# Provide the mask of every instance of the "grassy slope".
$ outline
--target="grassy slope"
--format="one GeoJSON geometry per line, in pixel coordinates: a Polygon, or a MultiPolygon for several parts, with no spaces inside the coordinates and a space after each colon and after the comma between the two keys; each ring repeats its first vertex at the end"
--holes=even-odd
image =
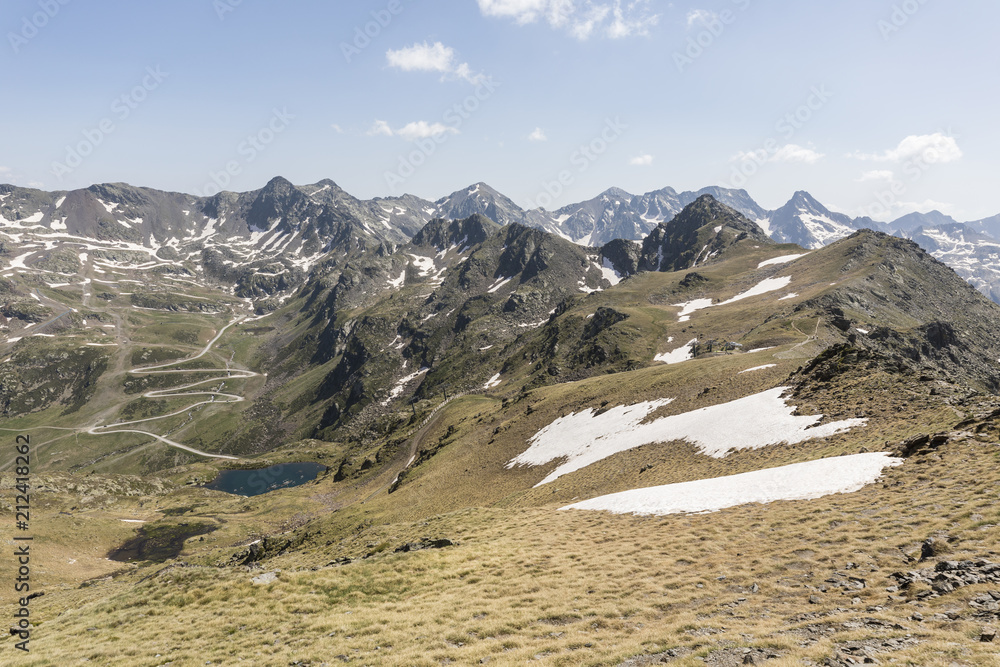
{"type": "MultiPolygon", "coordinates": [[[[928,536],[947,544],[948,558],[998,558],[993,490],[1000,474],[991,421],[980,436],[959,439],[887,472],[882,482],[856,493],[815,500],[744,506],[709,515],[644,518],[556,510],[571,500],[632,488],[735,473],[845,453],[881,450],[914,434],[949,430],[975,411],[988,412],[991,400],[943,381],[856,369],[825,383],[814,383],[795,402],[803,413],[841,418],[862,412],[871,421],[866,429],[825,439],[709,459],[684,442],[651,445],[612,457],[538,489],[530,488],[554,466],[506,470],[503,464],[524,450],[527,438],[559,416],[590,407],[668,397],[677,399],[659,414],[674,414],[785,384],[811,356],[841,336],[809,308],[795,312],[795,305],[865,276],[842,273],[832,251],[816,262],[755,269],[759,261],[788,251],[777,247],[698,270],[710,280],[697,294],[678,288],[685,274],[643,275],[612,291],[578,298],[561,317],[582,319],[604,304],[632,315],[606,335],[632,342],[626,353],[645,362],[696,335],[779,347],[757,354],[727,354],[521,391],[534,375],[531,364],[515,364],[495,391],[454,400],[438,413],[416,443],[401,437],[418,433],[415,423],[376,455],[383,442],[369,443],[375,467],[335,483],[332,474],[310,485],[246,500],[183,485],[211,477],[220,464],[202,462],[171,469],[154,488],[116,476],[85,478],[92,487],[81,493],[79,478],[51,472],[38,480],[48,489],[35,495],[39,577],[48,595],[32,603],[36,628],[33,657],[12,656],[11,639],[0,639],[5,662],[40,665],[107,664],[332,664],[340,655],[362,664],[522,663],[607,665],[637,654],[681,648],[683,666],[725,647],[758,647],[786,656],[768,664],[820,663],[850,640],[911,636],[921,643],[878,657],[915,665],[995,664],[989,645],[977,642],[983,620],[973,618],[966,601],[990,587],[977,585],[924,603],[885,589],[928,536]],[[174,564],[121,564],[102,558],[135,532],[122,518],[147,520],[152,525],[210,523],[215,532],[190,539],[174,564]],[[710,294],[725,300],[769,276],[794,276],[788,290],[696,313],[690,323],[678,323],[672,304],[710,294]],[[269,557],[255,573],[232,565],[231,558],[262,537],[269,557]],[[867,588],[845,594],[825,581],[850,563],[867,588]],[[424,538],[452,538],[458,545],[440,550],[394,553],[399,545],[424,538]],[[393,494],[384,491],[409,459],[411,445],[419,459],[393,494]],[[280,570],[276,584],[250,584],[254,574],[280,570]],[[766,363],[778,367],[741,376],[738,371],[766,363]],[[777,302],[789,290],[800,298],[777,302]],[[883,627],[857,622],[884,619],[883,627]],[[338,558],[359,559],[336,567],[338,558]]],[[[351,452],[333,443],[306,442],[269,453],[261,463],[314,459],[334,466],[351,452]]],[[[234,334],[220,344],[249,358],[256,339],[234,334]]],[[[0,581],[11,576],[5,560],[0,581]]]]}

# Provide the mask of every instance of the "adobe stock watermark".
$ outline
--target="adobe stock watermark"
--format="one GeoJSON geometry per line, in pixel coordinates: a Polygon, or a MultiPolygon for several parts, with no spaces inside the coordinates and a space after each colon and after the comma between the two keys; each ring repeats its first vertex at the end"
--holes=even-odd
{"type": "MultiPolygon", "coordinates": [[[[723,35],[727,28],[737,21],[739,14],[731,9],[725,9],[717,14],[713,14],[700,18],[689,18],[690,21],[696,21],[702,24],[702,29],[692,36],[688,37],[686,47],[681,51],[675,51],[672,58],[678,70],[681,74],[714,45],[717,40],[723,35]]],[[[752,0],[731,0],[732,4],[741,12],[745,11],[751,6],[752,0]]]]}
{"type": "Polygon", "coordinates": [[[440,147],[448,141],[450,135],[458,133],[460,129],[496,91],[502,85],[490,76],[483,76],[474,93],[445,111],[442,117],[443,123],[447,126],[447,130],[430,136],[417,139],[413,143],[414,149],[404,155],[399,156],[396,170],[383,172],[386,185],[394,192],[436,153],[440,147]]]}
{"type": "Polygon", "coordinates": [[[359,55],[373,43],[392,22],[394,18],[402,13],[404,9],[402,0],[390,0],[384,9],[370,12],[372,19],[363,25],[355,27],[353,38],[350,42],[340,42],[340,49],[347,63],[351,63],[354,57],[359,55]]]}
{"type": "Polygon", "coordinates": [[[744,155],[737,165],[733,167],[728,184],[731,189],[741,189],[768,162],[775,158],[788,146],[788,142],[823,108],[834,95],[825,84],[813,86],[805,100],[800,106],[778,119],[774,126],[778,136],[769,138],[763,143],[761,148],[744,155]]]}
{"type": "Polygon", "coordinates": [[[213,7],[220,21],[225,21],[226,15],[233,12],[242,4],[243,0],[213,0],[213,7]]]}
{"type": "Polygon", "coordinates": [[[884,40],[888,42],[892,36],[902,30],[910,21],[923,7],[929,0],[905,0],[901,3],[893,5],[891,14],[888,20],[882,18],[878,21],[877,26],[884,40]]]}
{"type": "Polygon", "coordinates": [[[575,169],[563,169],[556,176],[554,180],[545,180],[540,185],[542,191],[532,199],[527,200],[526,210],[541,208],[551,210],[552,204],[561,197],[565,190],[575,182],[577,175],[585,173],[624,133],[628,128],[618,116],[613,119],[606,119],[604,126],[598,135],[589,142],[580,146],[570,157],[569,162],[575,169]]]}
{"type": "Polygon", "coordinates": [[[66,145],[63,162],[53,161],[51,172],[61,181],[66,176],[82,165],[85,159],[93,153],[117,128],[116,122],[125,122],[140,105],[148,99],[149,95],[163,83],[170,74],[157,67],[146,67],[146,72],[140,83],[126,93],[114,99],[110,106],[111,115],[102,119],[93,127],[82,130],[83,139],[74,144],[66,145]]]}
{"type": "Polygon", "coordinates": [[[72,0],[39,0],[37,4],[40,10],[30,16],[22,16],[21,27],[18,32],[8,31],[8,40],[15,54],[19,54],[22,47],[26,45],[59,14],[63,6],[68,5],[72,0]]]}
{"type": "Polygon", "coordinates": [[[195,189],[195,195],[202,197],[211,197],[226,189],[232,183],[233,178],[242,174],[243,168],[257,159],[278,136],[287,130],[295,116],[289,113],[286,108],[280,109],[274,108],[270,120],[256,132],[247,136],[245,140],[241,141],[236,148],[236,153],[242,159],[233,159],[228,161],[220,171],[211,170],[208,174],[209,179],[200,190],[195,189]]]}

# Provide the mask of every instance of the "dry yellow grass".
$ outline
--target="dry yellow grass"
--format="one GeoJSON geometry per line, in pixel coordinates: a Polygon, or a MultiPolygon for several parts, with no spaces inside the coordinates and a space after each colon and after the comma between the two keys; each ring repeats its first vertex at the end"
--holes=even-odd
{"type": "Polygon", "coordinates": [[[467,509],[412,522],[366,524],[364,509],[347,509],[337,523],[356,521],[363,528],[323,540],[318,533],[302,550],[267,562],[263,571],[213,567],[211,558],[180,558],[201,564],[188,567],[153,566],[76,589],[57,590],[33,603],[36,625],[30,659],[12,653],[12,639],[0,642],[5,665],[54,665],[337,664],[343,655],[354,664],[402,665],[475,664],[488,657],[491,664],[614,665],[632,655],[681,648],[693,651],[677,665],[705,664],[696,659],[724,646],[765,648],[787,658],[767,664],[802,664],[802,657],[820,663],[848,640],[914,637],[919,643],[878,658],[913,665],[996,665],[994,647],[977,641],[984,621],[972,619],[967,601],[990,587],[976,585],[927,602],[891,599],[889,574],[908,568],[904,554],[915,555],[925,537],[947,534],[951,538],[949,559],[997,556],[995,489],[1000,477],[995,445],[969,440],[888,471],[883,482],[856,493],[816,500],[746,506],[708,515],[647,518],[558,510],[556,505],[517,509],[467,509]],[[857,564],[849,573],[867,580],[864,591],[819,590],[834,572],[847,572],[848,562],[857,564]],[[459,545],[439,550],[393,554],[394,547],[424,537],[450,537],[459,545]],[[257,573],[280,570],[276,583],[255,587],[249,579],[257,573]],[[849,627],[860,618],[881,618],[888,627],[849,627]],[[360,557],[374,555],[341,567],[327,565],[336,557],[360,557]],[[924,622],[910,620],[915,611],[924,615],[924,622]],[[960,613],[958,620],[935,614],[960,613]]]}

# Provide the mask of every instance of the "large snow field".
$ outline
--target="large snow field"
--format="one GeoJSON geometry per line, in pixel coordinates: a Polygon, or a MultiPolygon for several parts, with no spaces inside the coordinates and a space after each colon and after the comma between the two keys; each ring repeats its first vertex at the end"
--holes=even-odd
{"type": "Polygon", "coordinates": [[[603,496],[564,507],[559,509],[603,510],[621,514],[660,515],[714,511],[749,503],[765,503],[782,500],[803,500],[814,499],[834,494],[854,492],[878,480],[885,468],[901,465],[904,461],[884,453],[867,453],[855,455],[829,458],[729,476],[634,490],[603,496]]]}
{"type": "Polygon", "coordinates": [[[597,415],[592,408],[557,419],[531,437],[529,449],[507,463],[507,468],[522,465],[536,466],[563,459],[563,463],[535,486],[540,486],[612,455],[648,444],[684,440],[696,445],[703,454],[717,458],[724,458],[730,450],[756,449],[784,442],[792,444],[836,434],[867,423],[866,419],[849,419],[817,426],[823,415],[794,416],[794,408],[781,396],[789,387],[778,387],[745,398],[643,423],[650,414],[674,400],[660,399],[629,406],[618,406],[597,415]]]}

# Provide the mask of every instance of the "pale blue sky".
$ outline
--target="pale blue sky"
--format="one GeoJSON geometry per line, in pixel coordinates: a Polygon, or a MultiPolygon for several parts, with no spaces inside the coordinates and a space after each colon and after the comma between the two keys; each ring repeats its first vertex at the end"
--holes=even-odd
{"type": "Polygon", "coordinates": [[[360,198],[412,193],[432,200],[480,180],[491,184],[523,206],[541,201],[553,208],[588,198],[613,185],[638,194],[666,186],[687,190],[716,185],[745,187],[764,207],[778,208],[798,189],[808,190],[833,209],[885,219],[935,207],[964,220],[1000,214],[1000,199],[994,192],[1000,137],[996,123],[999,6],[994,1],[842,0],[838,3],[749,0],[557,0],[353,1],[173,0],[169,3],[63,0],[8,0],[0,11],[5,98],[0,115],[0,181],[55,190],[113,181],[188,192],[255,189],[277,174],[303,184],[329,177],[360,198]],[[354,43],[358,29],[375,36],[354,43]],[[799,111],[794,125],[781,120],[799,111]]]}

